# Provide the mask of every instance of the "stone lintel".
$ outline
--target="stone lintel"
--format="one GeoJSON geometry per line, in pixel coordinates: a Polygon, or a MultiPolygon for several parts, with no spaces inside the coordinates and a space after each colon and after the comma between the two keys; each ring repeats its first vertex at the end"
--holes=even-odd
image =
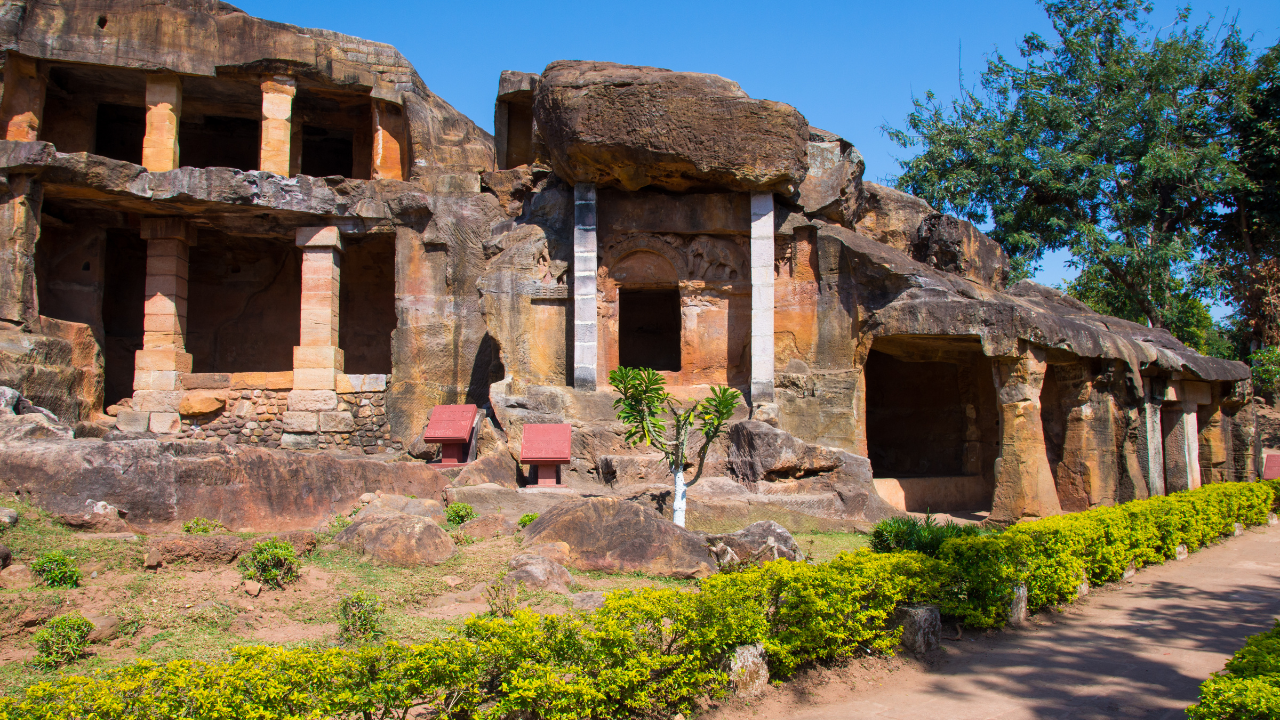
{"type": "Polygon", "coordinates": [[[302,227],[297,229],[295,233],[295,244],[299,247],[310,249],[335,249],[340,252],[344,251],[344,245],[338,226],[320,226],[316,227],[302,227]]]}
{"type": "Polygon", "coordinates": [[[189,247],[197,245],[197,235],[195,225],[179,217],[145,217],[140,220],[140,237],[147,241],[164,239],[180,241],[189,247]]]}

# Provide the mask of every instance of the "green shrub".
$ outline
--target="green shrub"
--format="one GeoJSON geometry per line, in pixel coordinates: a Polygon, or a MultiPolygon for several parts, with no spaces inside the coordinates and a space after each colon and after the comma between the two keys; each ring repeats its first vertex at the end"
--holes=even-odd
{"type": "Polygon", "coordinates": [[[1276,391],[1280,382],[1280,346],[1273,346],[1255,351],[1247,358],[1252,367],[1253,387],[1256,392],[1263,393],[1272,393],[1276,391]]]}
{"type": "Polygon", "coordinates": [[[44,554],[31,563],[31,570],[41,581],[45,585],[49,587],[59,587],[74,588],[79,586],[82,575],[73,558],[62,551],[56,550],[44,554]]]}
{"type": "Polygon", "coordinates": [[[1280,620],[1271,630],[1250,637],[1243,648],[1237,651],[1227,663],[1222,674],[1215,675],[1201,685],[1199,703],[1188,708],[1187,715],[1191,720],[1246,720],[1280,718],[1280,620]]]}
{"type": "Polygon", "coordinates": [[[257,581],[263,584],[280,588],[297,579],[300,563],[292,544],[275,538],[256,543],[250,551],[240,559],[239,564],[243,577],[257,581]]]}
{"type": "Polygon", "coordinates": [[[523,529],[533,522],[539,517],[539,513],[529,513],[522,515],[518,521],[518,526],[523,529]]]}
{"type": "Polygon", "coordinates": [[[445,512],[447,522],[452,525],[457,526],[475,518],[477,514],[473,507],[466,503],[455,502],[448,505],[445,512]]]}
{"type": "Polygon", "coordinates": [[[339,638],[344,643],[363,643],[381,637],[384,633],[382,625],[385,618],[385,609],[379,598],[374,594],[361,590],[341,599],[339,610],[339,638]]]}
{"type": "Polygon", "coordinates": [[[200,517],[195,517],[183,523],[183,532],[190,534],[208,534],[224,528],[218,521],[200,517]]]}
{"type": "Polygon", "coordinates": [[[56,617],[48,621],[42,629],[35,633],[34,637],[37,653],[35,664],[50,668],[55,668],[79,658],[88,644],[88,638],[94,629],[94,625],[77,611],[56,617]]]}
{"type": "Polygon", "coordinates": [[[1276,479],[1267,479],[1259,481],[1272,489],[1274,497],[1272,505],[1272,511],[1274,512],[1280,510],[1280,478],[1276,479]]]}
{"type": "Polygon", "coordinates": [[[1030,539],[1022,535],[999,534],[984,536],[954,538],[944,543],[938,555],[945,571],[941,578],[942,589],[938,597],[941,612],[971,626],[981,628],[1002,626],[1007,621],[1015,587],[1027,583],[1029,563],[1027,558],[1032,545],[1030,539]]]}
{"type": "Polygon", "coordinates": [[[912,516],[887,518],[876,524],[871,534],[871,547],[874,551],[882,553],[901,551],[919,552],[935,558],[945,540],[957,537],[970,537],[984,534],[988,532],[976,524],[960,525],[949,519],[943,524],[938,524],[930,513],[923,519],[912,516]]]}

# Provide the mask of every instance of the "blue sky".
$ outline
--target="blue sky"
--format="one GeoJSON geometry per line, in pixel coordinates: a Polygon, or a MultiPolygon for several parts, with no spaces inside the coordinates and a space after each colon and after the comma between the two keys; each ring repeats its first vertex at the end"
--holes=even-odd
{"type": "MultiPolygon", "coordinates": [[[[958,91],[961,75],[971,85],[994,48],[1016,56],[1016,44],[1026,32],[1053,33],[1040,7],[1030,0],[1001,0],[978,3],[937,2],[758,2],[635,0],[628,2],[435,2],[419,0],[386,0],[360,3],[347,0],[231,0],[250,14],[291,24],[329,29],[395,45],[413,64],[431,89],[490,132],[498,74],[505,69],[539,72],[556,59],[604,60],[718,74],[738,82],[750,96],[786,102],[801,110],[811,124],[838,133],[855,144],[867,159],[866,179],[888,183],[899,172],[895,159],[905,154],[878,130],[882,124],[903,125],[913,97],[930,90],[945,98],[958,91]]],[[[1280,0],[1245,0],[1233,4],[1193,2],[1195,19],[1235,17],[1257,47],[1272,45],[1280,35],[1280,0]]],[[[1046,258],[1036,280],[1052,285],[1076,274],[1064,265],[1067,255],[1059,253],[1046,258]]],[[[1158,26],[1169,23],[1182,3],[1156,2],[1151,22],[1158,26]]]]}

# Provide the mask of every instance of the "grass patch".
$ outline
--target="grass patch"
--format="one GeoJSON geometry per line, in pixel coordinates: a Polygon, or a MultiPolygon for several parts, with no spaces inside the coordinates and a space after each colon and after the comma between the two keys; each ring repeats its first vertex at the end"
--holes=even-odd
{"type": "Polygon", "coordinates": [[[841,553],[870,547],[870,536],[862,533],[838,531],[830,532],[818,532],[798,533],[792,534],[800,549],[808,559],[818,562],[825,562],[833,559],[841,553]]]}

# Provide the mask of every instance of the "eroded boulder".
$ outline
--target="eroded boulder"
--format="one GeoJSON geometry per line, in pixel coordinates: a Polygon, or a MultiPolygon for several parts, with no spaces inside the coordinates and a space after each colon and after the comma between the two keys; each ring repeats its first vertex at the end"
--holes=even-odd
{"type": "Polygon", "coordinates": [[[531,554],[518,554],[509,561],[510,572],[502,578],[503,584],[510,586],[522,585],[527,589],[538,589],[567,595],[572,579],[570,573],[561,565],[541,555],[531,554]]]}
{"type": "Polygon", "coordinates": [[[547,66],[535,96],[534,110],[537,126],[548,149],[554,172],[572,184],[587,182],[634,191],[650,185],[675,192],[704,187],[756,192],[777,190],[789,196],[807,174],[808,124],[800,113],[787,104],[750,98],[736,83],[718,76],[604,62],[556,61],[547,66]]]}
{"type": "Polygon", "coordinates": [[[706,577],[715,572],[715,561],[701,536],[676,525],[652,510],[626,500],[602,497],[594,497],[562,503],[542,513],[524,532],[528,543],[565,542],[570,548],[570,566],[579,570],[617,573],[630,572],[681,578],[706,577]]]}
{"type": "Polygon", "coordinates": [[[402,567],[413,567],[439,564],[454,554],[455,546],[449,535],[431,519],[402,513],[389,512],[377,514],[355,521],[336,536],[335,540],[338,544],[387,564],[402,567]]]}
{"type": "Polygon", "coordinates": [[[758,521],[737,532],[725,534],[707,536],[706,541],[719,562],[723,565],[737,562],[765,562],[783,558],[793,561],[802,560],[804,556],[791,533],[774,521],[758,521]]]}
{"type": "Polygon", "coordinates": [[[458,529],[468,536],[480,539],[485,539],[500,536],[512,536],[519,531],[518,524],[501,514],[492,514],[472,519],[460,525],[458,529]]]}
{"type": "Polygon", "coordinates": [[[729,431],[729,465],[739,479],[751,482],[757,482],[812,475],[833,470],[840,467],[841,461],[837,451],[827,448],[807,443],[784,431],[759,421],[749,420],[734,424],[729,431]]]}
{"type": "Polygon", "coordinates": [[[918,238],[918,231],[924,219],[937,213],[928,203],[921,199],[889,187],[870,182],[864,182],[861,187],[865,194],[860,216],[852,229],[868,238],[911,255],[918,238]]]}
{"type": "Polygon", "coordinates": [[[1000,245],[966,221],[938,212],[926,217],[919,226],[916,240],[912,247],[912,255],[917,260],[931,265],[939,270],[956,274],[974,281],[992,290],[1003,290],[1006,286],[1009,270],[1009,260],[1000,245]]]}
{"type": "Polygon", "coordinates": [[[438,524],[445,523],[444,507],[440,502],[431,499],[417,498],[394,494],[383,494],[370,500],[367,505],[356,514],[355,519],[363,519],[381,514],[388,514],[401,513],[414,516],[430,518],[438,524]]]}

